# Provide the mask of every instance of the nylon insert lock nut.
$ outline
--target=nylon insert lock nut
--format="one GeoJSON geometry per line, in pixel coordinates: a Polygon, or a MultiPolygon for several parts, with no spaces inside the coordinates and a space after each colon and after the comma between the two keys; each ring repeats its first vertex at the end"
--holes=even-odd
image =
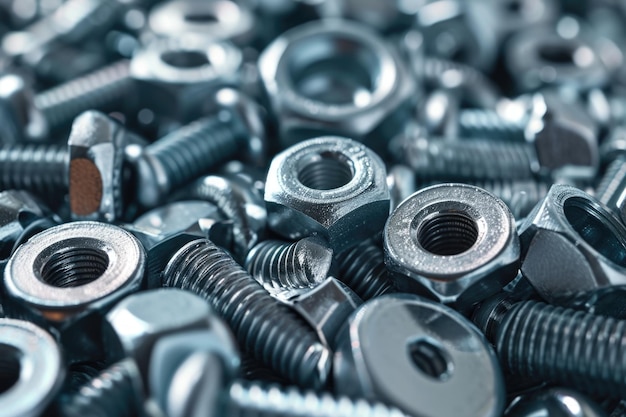
{"type": "Polygon", "coordinates": [[[389,218],[383,234],[386,266],[394,273],[395,282],[399,290],[427,295],[442,303],[449,304],[462,311],[498,291],[516,276],[519,267],[520,245],[513,216],[503,201],[484,190],[470,185],[450,183],[432,186],[416,192],[399,205],[389,218]]]}
{"type": "Polygon", "coordinates": [[[329,19],[305,24],[288,31],[277,38],[264,50],[258,61],[260,77],[279,125],[280,136],[284,147],[315,135],[344,135],[363,142],[378,151],[379,147],[384,150],[384,143],[377,139],[392,137],[410,116],[410,104],[416,95],[416,86],[401,60],[394,50],[366,26],[342,20],[329,19]]]}
{"type": "Polygon", "coordinates": [[[268,221],[271,229],[284,237],[293,240],[313,235],[317,235],[327,240],[331,248],[337,253],[349,248],[381,231],[389,212],[390,197],[386,179],[385,165],[379,156],[361,143],[346,138],[329,136],[311,139],[291,147],[274,157],[270,165],[266,181],[265,196],[268,212],[268,221]]]}
{"type": "Polygon", "coordinates": [[[602,203],[576,187],[564,185],[553,185],[544,199],[537,205],[520,226],[519,230],[522,249],[522,259],[521,271],[541,296],[550,302],[579,293],[595,290],[602,287],[626,284],[626,227],[602,203]]]}

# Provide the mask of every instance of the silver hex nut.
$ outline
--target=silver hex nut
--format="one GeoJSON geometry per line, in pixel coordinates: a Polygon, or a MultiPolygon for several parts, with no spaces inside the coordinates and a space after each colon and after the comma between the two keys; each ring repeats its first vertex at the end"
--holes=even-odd
{"type": "Polygon", "coordinates": [[[274,157],[268,171],[265,190],[265,199],[268,210],[268,220],[270,228],[282,236],[292,240],[316,234],[327,240],[331,248],[338,253],[381,231],[389,212],[390,197],[386,179],[386,168],[380,157],[361,143],[346,138],[329,136],[307,140],[291,147],[274,157]]]}
{"type": "Polygon", "coordinates": [[[537,205],[520,226],[519,230],[522,247],[522,261],[521,270],[524,275],[543,298],[552,301],[575,294],[613,285],[626,285],[626,227],[601,203],[583,191],[569,185],[553,185],[544,199],[537,205]]]}
{"type": "Polygon", "coordinates": [[[513,216],[503,201],[479,187],[451,183],[432,186],[418,191],[401,203],[389,217],[383,234],[386,266],[393,272],[397,287],[403,291],[420,293],[462,310],[501,290],[503,286],[515,277],[519,268],[520,245],[513,216]]]}
{"type": "Polygon", "coordinates": [[[391,137],[409,114],[410,103],[416,98],[416,86],[396,52],[368,27],[344,20],[327,19],[305,24],[285,32],[271,43],[262,53],[258,62],[260,76],[279,125],[281,140],[285,147],[304,139],[318,135],[343,135],[362,141],[373,147],[381,144],[380,138],[391,137]]]}

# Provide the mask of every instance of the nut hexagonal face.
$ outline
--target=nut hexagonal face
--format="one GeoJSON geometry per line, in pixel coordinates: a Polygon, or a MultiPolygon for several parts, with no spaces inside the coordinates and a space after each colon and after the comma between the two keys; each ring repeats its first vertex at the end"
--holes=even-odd
{"type": "Polygon", "coordinates": [[[395,278],[396,285],[404,291],[426,293],[444,303],[454,304],[458,308],[465,308],[500,290],[506,283],[515,277],[519,265],[520,247],[513,217],[504,202],[481,188],[462,184],[440,184],[420,190],[401,203],[388,219],[384,233],[385,262],[388,268],[396,273],[395,278]]]}
{"type": "Polygon", "coordinates": [[[523,255],[521,270],[542,297],[549,301],[606,286],[626,284],[626,227],[601,203],[583,191],[571,186],[563,185],[553,185],[548,194],[535,208],[522,224],[519,231],[523,255]],[[546,250],[550,251],[551,256],[545,256],[546,250]]]}
{"type": "Polygon", "coordinates": [[[409,415],[438,416],[499,416],[504,406],[504,390],[503,379],[497,358],[487,340],[461,315],[442,305],[407,294],[381,296],[366,303],[356,310],[340,334],[338,347],[335,357],[335,388],[343,394],[377,400],[399,408],[409,415]]]}
{"type": "Polygon", "coordinates": [[[389,213],[390,197],[386,179],[386,169],[379,156],[359,142],[339,137],[321,137],[297,144],[280,153],[273,159],[268,172],[265,191],[265,200],[267,204],[269,225],[276,232],[290,239],[295,239],[311,235],[319,235],[328,241],[332,249],[338,253],[380,231],[389,213]]]}
{"type": "Polygon", "coordinates": [[[286,32],[274,40],[262,53],[258,62],[260,75],[274,112],[278,118],[281,138],[286,146],[313,135],[336,134],[366,140],[374,131],[382,133],[377,137],[389,137],[398,129],[397,116],[403,114],[408,117],[408,105],[415,96],[415,85],[401,61],[393,50],[369,28],[346,21],[324,20],[302,25],[286,32]]]}

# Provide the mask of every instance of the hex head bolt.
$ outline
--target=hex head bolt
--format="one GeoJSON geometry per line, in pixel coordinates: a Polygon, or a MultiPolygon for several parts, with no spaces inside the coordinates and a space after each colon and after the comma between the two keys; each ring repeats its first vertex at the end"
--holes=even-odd
{"type": "Polygon", "coordinates": [[[509,300],[500,296],[495,296],[485,302],[475,311],[473,320],[494,344],[504,370],[512,374],[524,377],[535,377],[548,380],[592,394],[623,398],[626,393],[626,364],[623,353],[623,346],[626,339],[626,321],[550,305],[541,302],[527,301],[511,304],[509,300]]]}
{"type": "Polygon", "coordinates": [[[300,320],[291,309],[272,298],[265,289],[224,251],[208,240],[200,239],[189,243],[181,248],[172,258],[165,269],[162,277],[164,287],[175,287],[191,291],[205,298],[222,318],[229,324],[241,346],[263,362],[270,365],[279,373],[302,386],[317,389],[325,385],[330,371],[330,352],[317,339],[313,331],[300,320]]]}

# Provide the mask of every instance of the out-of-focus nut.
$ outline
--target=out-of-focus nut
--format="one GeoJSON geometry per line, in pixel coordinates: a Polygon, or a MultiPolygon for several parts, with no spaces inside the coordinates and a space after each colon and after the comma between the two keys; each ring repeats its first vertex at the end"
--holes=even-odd
{"type": "Polygon", "coordinates": [[[498,291],[515,277],[519,266],[520,246],[513,216],[504,202],[481,188],[462,184],[441,184],[422,189],[403,201],[390,216],[385,227],[384,235],[385,262],[390,270],[396,273],[395,281],[398,288],[405,291],[427,294],[437,300],[462,310],[498,291]]]}
{"type": "Polygon", "coordinates": [[[5,417],[39,417],[61,387],[65,374],[60,349],[51,335],[33,324],[26,321],[12,319],[0,318],[0,409],[5,417]]]}
{"type": "Polygon", "coordinates": [[[526,277],[542,297],[549,301],[554,301],[573,294],[593,290],[601,287],[626,284],[626,227],[601,203],[583,191],[571,186],[563,185],[553,185],[546,196],[527,217],[521,225],[519,230],[523,253],[521,270],[526,277]]]}
{"type": "Polygon", "coordinates": [[[375,149],[384,148],[385,139],[390,137],[400,129],[402,122],[408,119],[410,104],[416,97],[416,86],[395,51],[367,27],[346,21],[325,20],[310,23],[294,28],[275,39],[262,53],[258,62],[261,78],[278,121],[281,139],[284,146],[288,146],[304,139],[319,135],[344,135],[364,142],[375,149]]]}
{"type": "Polygon", "coordinates": [[[380,157],[361,143],[341,137],[322,137],[309,140],[293,146],[279,154],[273,159],[268,172],[265,191],[265,200],[267,204],[269,225],[276,232],[290,239],[296,239],[312,235],[318,235],[326,239],[336,254],[381,231],[389,212],[390,198],[386,180],[386,168],[380,157]]]}
{"type": "Polygon", "coordinates": [[[466,318],[445,306],[408,294],[382,296],[369,301],[357,309],[339,335],[334,364],[335,378],[335,387],[339,394],[376,400],[398,407],[409,415],[436,417],[462,415],[468,417],[493,417],[500,416],[504,407],[505,395],[503,378],[496,355],[487,341],[466,318]]]}

